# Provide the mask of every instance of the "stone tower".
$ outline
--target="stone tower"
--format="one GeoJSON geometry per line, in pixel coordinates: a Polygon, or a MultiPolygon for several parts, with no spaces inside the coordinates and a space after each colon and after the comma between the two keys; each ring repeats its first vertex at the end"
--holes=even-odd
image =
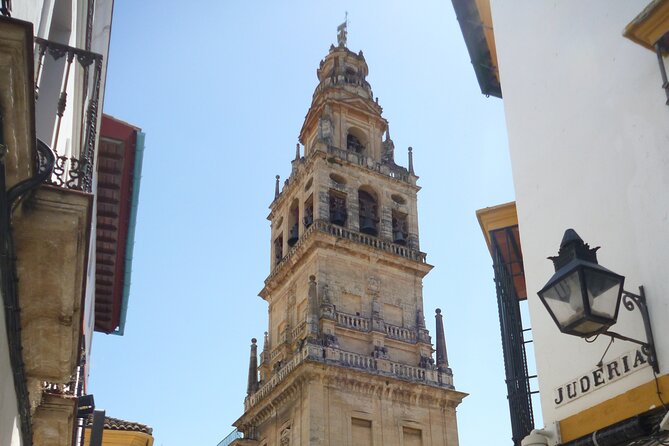
{"type": "Polygon", "coordinates": [[[309,445],[443,445],[457,446],[456,408],[466,394],[454,390],[446,353],[441,314],[437,309],[437,348],[436,363],[423,312],[422,279],[432,268],[419,248],[416,177],[409,148],[409,169],[396,165],[387,122],[366,78],[369,70],[362,53],[355,54],[346,47],[345,25],[339,28],[338,47],[332,46],[317,71],[319,82],[298,139],[304,147],[304,157],[297,146],[291,174],[280,189],[277,176],[275,198],[270,207],[271,237],[270,273],[259,296],[268,302],[269,322],[258,364],[256,340],[252,340],[248,386],[243,415],[234,424],[244,437],[233,444],[266,446],[309,445]]]}

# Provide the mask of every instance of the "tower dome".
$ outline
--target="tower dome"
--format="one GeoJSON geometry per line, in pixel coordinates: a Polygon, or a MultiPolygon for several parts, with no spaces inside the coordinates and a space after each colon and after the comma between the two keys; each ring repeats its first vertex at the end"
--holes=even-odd
{"type": "Polygon", "coordinates": [[[365,99],[372,100],[373,98],[371,87],[366,80],[368,73],[368,67],[364,57],[362,51],[356,54],[344,46],[336,46],[332,45],[327,56],[321,62],[317,72],[319,83],[315,93],[317,94],[323,90],[332,87],[342,88],[351,93],[355,93],[365,99]]]}

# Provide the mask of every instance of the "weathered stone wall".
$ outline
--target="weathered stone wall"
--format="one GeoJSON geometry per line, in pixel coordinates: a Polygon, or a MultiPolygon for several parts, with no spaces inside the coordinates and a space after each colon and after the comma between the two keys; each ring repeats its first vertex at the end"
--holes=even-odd
{"type": "Polygon", "coordinates": [[[456,415],[455,408],[465,394],[453,390],[429,387],[422,384],[367,376],[359,371],[308,363],[295,371],[283,394],[275,395],[280,404],[276,405],[275,410],[266,412],[258,426],[256,434],[257,444],[262,446],[285,445],[297,446],[306,445],[332,446],[337,445],[368,445],[403,446],[407,445],[458,446],[456,415]]]}

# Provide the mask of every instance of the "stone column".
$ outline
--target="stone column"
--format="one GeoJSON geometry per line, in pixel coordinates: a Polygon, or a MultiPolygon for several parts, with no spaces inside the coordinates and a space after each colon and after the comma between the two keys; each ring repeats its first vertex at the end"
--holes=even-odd
{"type": "Polygon", "coordinates": [[[314,275],[309,276],[308,293],[307,312],[306,319],[309,336],[314,338],[318,333],[318,316],[319,310],[317,290],[317,286],[314,275]]]}

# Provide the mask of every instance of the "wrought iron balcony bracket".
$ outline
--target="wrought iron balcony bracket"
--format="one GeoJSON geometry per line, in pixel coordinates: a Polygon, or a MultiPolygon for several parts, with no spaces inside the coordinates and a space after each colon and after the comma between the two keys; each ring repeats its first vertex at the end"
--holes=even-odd
{"type": "Polygon", "coordinates": [[[655,44],[655,48],[659,66],[662,82],[662,87],[665,91],[666,96],[667,98],[666,105],[669,105],[669,82],[667,78],[667,74],[663,55],[664,49],[661,43],[662,39],[655,44]]]}
{"type": "Polygon", "coordinates": [[[637,307],[641,314],[646,335],[646,342],[639,340],[610,331],[606,331],[601,333],[613,338],[635,343],[641,346],[642,351],[646,356],[655,373],[659,375],[659,367],[649,316],[645,294],[643,286],[639,286],[639,295],[623,290],[622,295],[622,303],[626,310],[633,311],[637,307]]]}
{"type": "Polygon", "coordinates": [[[55,157],[52,151],[45,143],[38,139],[37,140],[35,159],[36,167],[36,172],[34,176],[22,181],[11,188],[7,191],[7,198],[10,206],[22,195],[28,191],[33,189],[50,177],[54,168],[55,157]]]}

